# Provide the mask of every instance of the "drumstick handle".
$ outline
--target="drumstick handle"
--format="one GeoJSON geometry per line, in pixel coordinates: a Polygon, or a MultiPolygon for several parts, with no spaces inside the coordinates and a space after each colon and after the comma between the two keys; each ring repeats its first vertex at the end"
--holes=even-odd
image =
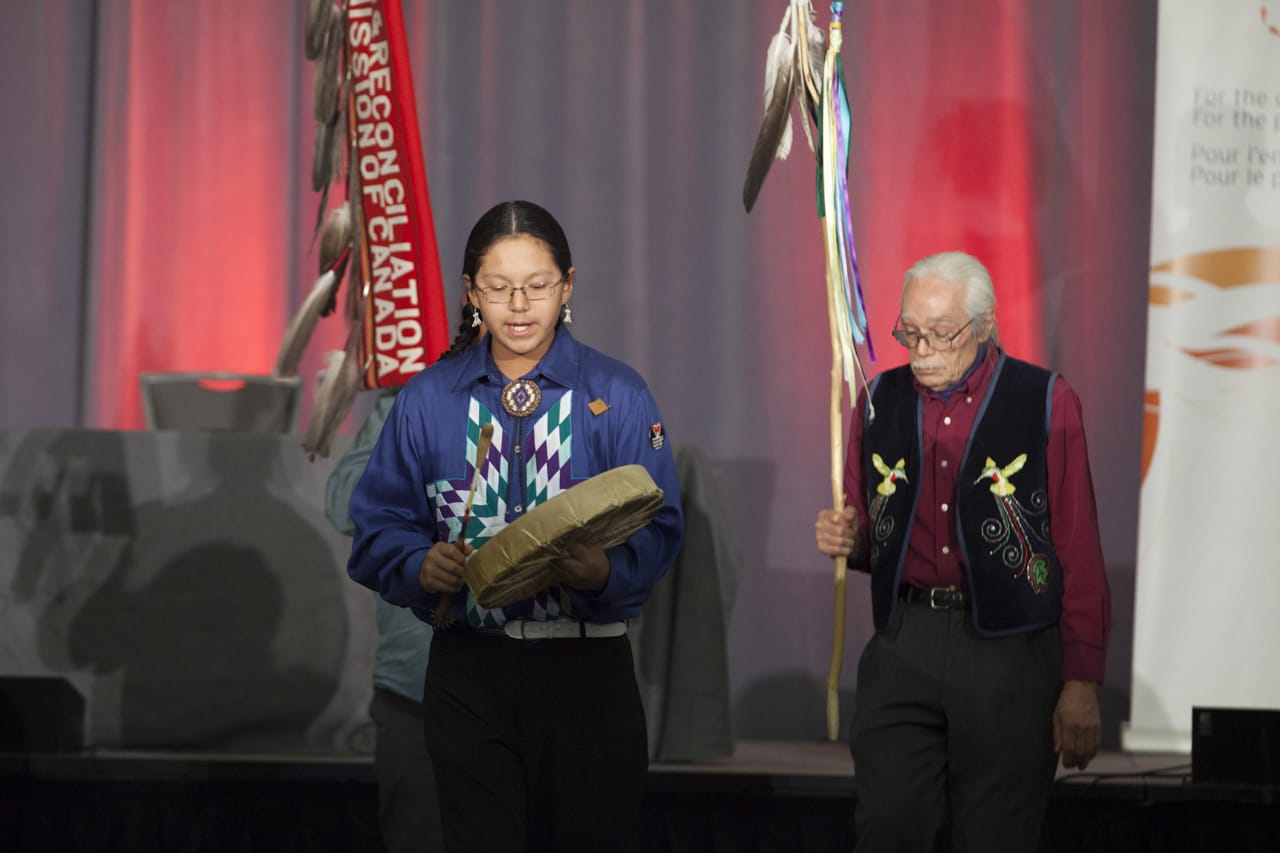
{"type": "MultiPolygon", "coordinates": [[[[455,543],[465,557],[466,530],[470,517],[475,494],[477,490],[492,441],[493,425],[490,421],[482,426],[477,444],[477,450],[473,476],[465,506],[459,533],[455,543]]],[[[439,627],[447,627],[452,621],[449,615],[452,598],[452,592],[443,592],[433,614],[432,622],[439,627]]]]}

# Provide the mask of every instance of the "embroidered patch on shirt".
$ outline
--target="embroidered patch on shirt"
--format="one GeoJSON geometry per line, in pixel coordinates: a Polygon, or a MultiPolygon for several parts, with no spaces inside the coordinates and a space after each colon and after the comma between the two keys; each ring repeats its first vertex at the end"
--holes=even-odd
{"type": "Polygon", "coordinates": [[[661,449],[665,443],[665,434],[661,423],[655,423],[650,426],[649,431],[649,439],[651,447],[656,451],[661,449]]]}
{"type": "Polygon", "coordinates": [[[604,402],[601,398],[597,398],[588,404],[588,408],[593,414],[598,416],[602,414],[610,408],[608,404],[604,402]]]}

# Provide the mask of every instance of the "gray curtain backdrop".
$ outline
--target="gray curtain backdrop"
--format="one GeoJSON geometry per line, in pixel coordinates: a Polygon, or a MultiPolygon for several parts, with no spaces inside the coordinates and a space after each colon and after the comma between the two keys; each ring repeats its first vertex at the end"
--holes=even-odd
{"type": "MultiPolygon", "coordinates": [[[[829,348],[822,288],[821,236],[813,202],[813,159],[799,133],[791,161],[775,165],[753,214],[743,212],[740,190],[760,116],[765,49],[785,6],[778,0],[404,0],[433,209],[450,306],[458,302],[462,245],[474,219],[497,200],[525,197],[547,206],[566,227],[579,273],[574,302],[575,335],[634,366],[647,378],[661,406],[672,442],[700,447],[711,460],[744,561],[728,630],[736,737],[816,740],[825,731],[823,690],[831,639],[831,566],[813,549],[813,514],[830,501],[827,424],[829,348]]],[[[1047,362],[1070,380],[1083,398],[1114,600],[1114,640],[1103,701],[1108,741],[1127,716],[1147,288],[1151,126],[1157,0],[996,3],[972,0],[994,19],[1015,6],[1029,23],[1026,59],[1037,86],[1032,118],[1046,189],[1035,201],[1047,362]]],[[[0,39],[0,161],[7,165],[0,211],[0,425],[93,427],[91,353],[98,276],[93,247],[113,212],[100,207],[101,113],[113,107],[101,84],[122,74],[129,56],[110,40],[146,15],[147,3],[118,0],[5,1],[0,39]]],[[[936,5],[926,0],[873,0],[847,4],[844,53],[851,94],[913,78],[942,34],[928,28],[936,5]],[[858,63],[860,22],[870,14],[900,23],[902,64],[888,69],[858,63]]],[[[295,103],[280,104],[297,118],[298,190],[277,212],[300,237],[280,250],[299,277],[280,284],[279,299],[291,309],[309,284],[307,229],[315,211],[306,187],[313,130],[295,103]]],[[[886,200],[861,193],[877,147],[919,140],[927,124],[917,105],[903,101],[900,126],[869,128],[856,139],[850,178],[855,225],[875,220],[877,232],[911,224],[876,219],[886,200]]],[[[892,365],[901,362],[888,335],[904,260],[862,244],[877,345],[892,365]]],[[[847,718],[858,653],[871,629],[865,580],[852,577],[842,706],[847,718]]],[[[264,15],[257,25],[278,27],[279,51],[310,81],[301,50],[305,1],[293,13],[264,15]]],[[[982,61],[984,44],[972,43],[973,62],[982,61]]]]}

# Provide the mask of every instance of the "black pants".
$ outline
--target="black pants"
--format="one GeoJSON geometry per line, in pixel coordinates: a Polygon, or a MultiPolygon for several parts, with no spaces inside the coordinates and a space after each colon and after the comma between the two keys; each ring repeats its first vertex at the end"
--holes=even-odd
{"type": "Polygon", "coordinates": [[[447,850],[459,853],[541,851],[620,853],[638,849],[640,813],[647,770],[646,727],[628,638],[516,640],[499,635],[455,630],[435,632],[428,664],[424,705],[427,743],[435,770],[447,850]]]}
{"type": "Polygon", "coordinates": [[[931,851],[945,824],[954,850],[966,853],[1035,853],[1040,827],[1057,761],[1052,742],[1052,715],[1061,687],[1061,641],[1057,628],[999,639],[980,638],[972,629],[967,611],[933,611],[924,603],[899,603],[897,625],[872,637],[860,660],[850,740],[858,795],[856,818],[859,853],[891,851],[931,851]]]}
{"type": "Polygon", "coordinates": [[[376,688],[368,711],[376,726],[375,772],[378,782],[380,825],[385,846],[390,853],[440,853],[444,848],[433,770],[423,735],[423,713],[421,703],[381,688],[376,688]]]}

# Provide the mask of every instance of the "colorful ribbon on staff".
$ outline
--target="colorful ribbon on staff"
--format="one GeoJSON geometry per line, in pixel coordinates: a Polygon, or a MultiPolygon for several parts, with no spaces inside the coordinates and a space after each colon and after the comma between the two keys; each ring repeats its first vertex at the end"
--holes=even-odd
{"type": "MultiPolygon", "coordinates": [[[[817,208],[823,226],[827,307],[832,350],[830,425],[831,485],[834,506],[838,511],[846,505],[843,489],[844,460],[841,376],[847,385],[851,403],[857,400],[857,380],[868,386],[856,345],[863,344],[874,361],[853,233],[847,179],[852,123],[841,58],[843,2],[833,2],[826,51],[809,0],[790,0],[780,28],[770,43],[765,78],[765,117],[756,140],[743,191],[744,206],[750,212],[773,160],[788,157],[792,139],[790,109],[793,102],[799,102],[803,128],[817,159],[817,208]],[[816,132],[810,133],[808,121],[813,120],[816,132]]],[[[830,741],[838,737],[838,688],[843,659],[846,593],[846,558],[834,560],[835,603],[832,653],[827,682],[827,731],[830,741]]]]}

